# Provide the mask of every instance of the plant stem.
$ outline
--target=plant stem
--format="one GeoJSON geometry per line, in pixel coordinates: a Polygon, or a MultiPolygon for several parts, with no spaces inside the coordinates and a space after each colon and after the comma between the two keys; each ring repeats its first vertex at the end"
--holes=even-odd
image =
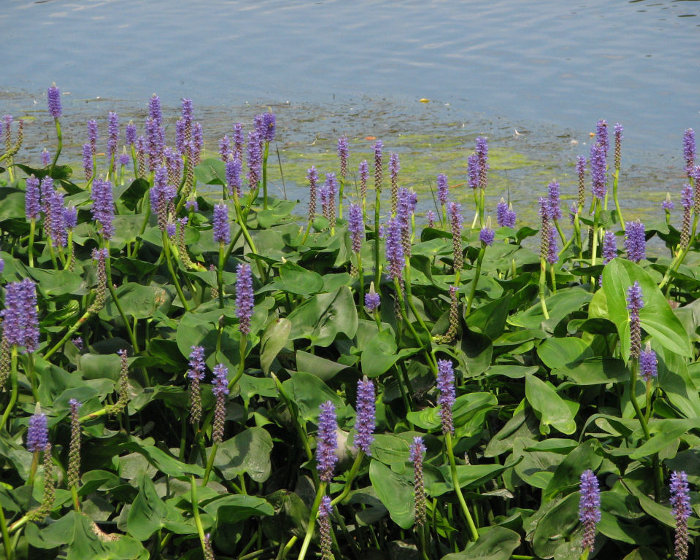
{"type": "Polygon", "coordinates": [[[478,255],[476,268],[474,277],[470,288],[470,292],[467,300],[467,304],[465,312],[465,316],[469,316],[471,309],[481,271],[482,263],[484,257],[486,245],[482,243],[482,246],[478,255]]]}
{"type": "Polygon", "coordinates": [[[213,466],[213,465],[218,448],[218,443],[214,441],[212,449],[207,462],[205,472],[202,483],[203,486],[206,486],[208,482],[213,466]]]}
{"type": "Polygon", "coordinates": [[[162,231],[162,235],[163,253],[165,254],[167,266],[174,283],[176,291],[186,313],[189,309],[189,308],[183,292],[173,266],[170,250],[170,242],[165,231],[162,231]]]}
{"type": "Polygon", "coordinates": [[[200,540],[202,550],[206,557],[205,535],[199,512],[199,508],[197,494],[196,481],[194,475],[191,475],[190,479],[191,487],[191,498],[193,515],[200,540]]]}
{"type": "Polygon", "coordinates": [[[11,355],[11,393],[9,402],[0,420],[0,431],[2,431],[17,400],[18,396],[18,383],[17,378],[18,374],[17,369],[17,362],[18,358],[17,353],[17,347],[13,344],[11,355]]]}
{"type": "Polygon", "coordinates": [[[304,560],[309,545],[315,529],[315,523],[319,506],[322,498],[325,493],[327,483],[322,481],[319,486],[315,499],[310,512],[306,533],[301,549],[298,556],[298,560],[304,560]]]}
{"type": "Polygon", "coordinates": [[[109,255],[110,244],[109,240],[104,240],[104,248],[107,249],[108,256],[105,260],[105,270],[107,278],[107,287],[113,299],[115,305],[124,323],[124,325],[129,335],[135,353],[139,353],[139,347],[134,333],[119,300],[112,280],[111,265],[111,259],[109,255]]]}
{"type": "Polygon", "coordinates": [[[453,450],[452,436],[450,432],[445,433],[445,442],[450,464],[450,470],[454,487],[464,516],[467,524],[470,536],[470,540],[475,541],[478,539],[478,532],[468,508],[460,487],[453,450]]]}
{"type": "Polygon", "coordinates": [[[340,495],[339,495],[330,502],[332,506],[344,500],[350,492],[352,483],[355,477],[365,455],[363,451],[360,450],[354,461],[348,474],[346,480],[343,490],[340,495]]]}

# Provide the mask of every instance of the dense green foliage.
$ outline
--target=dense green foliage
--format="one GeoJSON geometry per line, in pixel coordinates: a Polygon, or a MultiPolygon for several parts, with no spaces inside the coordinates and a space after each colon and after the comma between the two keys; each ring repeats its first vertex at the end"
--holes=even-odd
{"type": "MultiPolygon", "coordinates": [[[[346,220],[317,217],[307,226],[289,201],[268,197],[265,174],[256,189],[233,198],[227,188],[225,164],[212,156],[193,168],[188,158],[168,218],[189,217],[186,227],[169,238],[150,209],[153,173],[137,178],[123,168],[114,173],[115,235],[107,243],[91,213],[94,182],[81,180],[77,171],[54,162],[42,168],[20,165],[22,150],[4,157],[0,203],[1,287],[28,277],[37,285],[40,343],[35,352],[3,348],[4,390],[0,395],[0,499],[4,554],[14,558],[297,558],[310,526],[309,558],[320,551],[314,521],[319,487],[335,500],[331,523],[335,558],[490,558],[580,558],[579,489],[580,474],[591,468],[600,482],[602,515],[591,557],[641,559],[672,558],[675,523],[667,489],[671,471],[686,471],[692,490],[700,480],[699,258],[694,228],[684,247],[681,231],[662,221],[645,229],[658,254],[633,264],[623,251],[605,265],[600,264],[603,233],[612,230],[623,245],[619,213],[598,202],[592,215],[580,206],[572,229],[561,219],[563,249],[553,265],[533,249],[538,228],[496,228],[493,245],[482,242],[469,214],[456,243],[465,264],[456,271],[453,235],[446,217],[432,227],[411,225],[402,285],[380,272],[387,262],[375,228],[389,218],[388,172],[382,197],[370,187],[360,259],[353,251],[346,220]],[[34,225],[25,218],[26,178],[52,176],[67,205],[78,208],[78,221],[65,248],[53,248],[40,219],[34,225]],[[340,460],[328,487],[319,481],[314,453],[320,404],[330,401],[336,406],[340,460]],[[658,359],[658,377],[644,384],[631,351],[627,290],[637,281],[643,293],[642,344],[649,342],[658,359]],[[357,381],[365,376],[375,383],[377,424],[370,457],[353,447],[357,381]],[[438,359],[454,362],[457,398],[453,407],[454,435],[443,433],[435,379],[438,359]],[[241,335],[236,305],[237,266],[249,262],[254,276],[255,305],[249,335],[241,335]],[[426,524],[414,525],[414,472],[408,450],[415,436],[424,436],[426,524]],[[208,370],[202,385],[202,420],[192,423],[187,361],[193,346],[203,346],[208,370]],[[217,363],[226,365],[230,382],[222,442],[212,442],[215,403],[211,373],[217,363]],[[47,414],[51,447],[49,462],[25,448],[28,419],[38,411],[47,414]],[[69,489],[70,400],[79,400],[82,450],[78,483],[69,489]],[[230,209],[231,245],[213,241],[213,206],[223,201],[230,209]],[[100,278],[91,251],[106,247],[109,284],[103,307],[99,303],[100,278]],[[57,490],[44,516],[35,514],[45,496],[47,463],[57,490]],[[377,314],[365,311],[364,296],[372,281],[382,300],[377,314]],[[450,286],[457,286],[456,308],[450,320],[450,286]],[[124,378],[120,350],[127,349],[128,382],[124,378]],[[382,199],[380,221],[374,222],[374,201],[382,199]],[[473,522],[479,533],[475,543],[468,526],[473,522]],[[196,211],[183,203],[188,198],[198,201],[196,211]]],[[[698,539],[700,500],[691,492],[690,539],[698,539]]],[[[476,226],[496,211],[476,193],[476,226]]],[[[357,200],[354,182],[347,178],[344,205],[357,200]]],[[[99,156],[97,174],[107,172],[108,164],[99,156]]],[[[464,185],[462,199],[473,198],[464,185]]],[[[139,168],[134,152],[129,166],[139,168]]]]}

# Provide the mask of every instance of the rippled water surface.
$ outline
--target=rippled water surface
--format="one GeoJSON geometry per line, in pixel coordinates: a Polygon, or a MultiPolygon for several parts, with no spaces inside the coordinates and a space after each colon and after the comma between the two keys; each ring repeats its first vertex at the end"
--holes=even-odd
{"type": "MultiPolygon", "coordinates": [[[[700,1],[494,0],[480,2],[333,0],[287,2],[282,0],[185,2],[125,0],[45,1],[3,0],[0,7],[0,44],[4,53],[0,84],[0,110],[40,117],[45,105],[45,87],[55,81],[65,93],[67,111],[76,122],[75,144],[83,142],[78,124],[91,117],[104,117],[110,109],[138,119],[149,95],[156,90],[166,104],[174,107],[182,96],[191,97],[204,124],[206,139],[211,148],[236,118],[249,121],[257,108],[270,106],[278,113],[282,154],[331,150],[335,135],[348,132],[361,150],[365,135],[398,140],[400,134],[421,137],[406,152],[442,147],[451,137],[459,148],[470,146],[476,134],[488,134],[491,141],[549,165],[535,166],[537,173],[519,181],[506,173],[509,188],[517,190],[533,180],[543,183],[546,176],[570,174],[574,156],[588,153],[588,134],[600,117],[625,124],[625,171],[637,190],[678,188],[682,180],[681,139],[685,127],[700,129],[700,1]]],[[[436,160],[431,176],[459,162],[436,160]]]]}

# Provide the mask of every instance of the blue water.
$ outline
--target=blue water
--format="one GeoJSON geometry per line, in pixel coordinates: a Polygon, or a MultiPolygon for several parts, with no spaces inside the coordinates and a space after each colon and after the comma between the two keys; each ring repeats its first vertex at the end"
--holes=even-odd
{"type": "Polygon", "coordinates": [[[690,126],[700,131],[700,3],[696,1],[527,0],[492,0],[479,2],[335,0],[293,1],[280,0],[184,2],[168,0],[52,0],[30,3],[25,0],[2,0],[0,8],[0,44],[4,56],[0,81],[0,110],[24,111],[45,106],[45,87],[56,81],[74,112],[90,117],[107,112],[115,103],[140,108],[155,90],[172,107],[184,96],[193,98],[197,107],[206,107],[212,121],[246,107],[246,103],[305,107],[293,117],[302,123],[305,116],[327,130],[343,130],[343,118],[370,125],[381,121],[386,129],[402,126],[391,122],[392,115],[401,115],[403,124],[415,119],[490,123],[484,127],[503,132],[516,129],[584,140],[599,118],[625,124],[625,161],[650,168],[679,167],[682,131],[690,126]],[[430,100],[431,110],[418,102],[422,97],[430,100]],[[98,108],[89,100],[104,99],[98,108]]]}

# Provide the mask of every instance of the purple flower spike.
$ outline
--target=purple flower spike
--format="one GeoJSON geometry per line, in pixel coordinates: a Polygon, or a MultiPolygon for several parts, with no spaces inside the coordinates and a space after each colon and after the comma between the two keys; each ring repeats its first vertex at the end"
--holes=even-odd
{"type": "Polygon", "coordinates": [[[658,362],[656,354],[651,348],[651,344],[647,342],[645,350],[641,351],[639,358],[640,373],[645,382],[648,382],[658,376],[657,366],[658,362]]]}
{"type": "Polygon", "coordinates": [[[235,195],[240,198],[242,194],[241,190],[242,186],[242,180],[241,176],[242,166],[240,160],[235,158],[226,161],[225,165],[227,185],[231,196],[235,195]]]}
{"type": "Polygon", "coordinates": [[[214,206],[213,217],[213,227],[214,241],[219,243],[226,244],[230,243],[231,240],[230,235],[230,230],[228,206],[224,204],[218,204],[214,206]]]}
{"type": "Polygon", "coordinates": [[[443,174],[439,174],[437,177],[437,189],[438,199],[441,205],[446,205],[448,201],[449,190],[448,183],[447,175],[443,174]]]}
{"type": "Polygon", "coordinates": [[[579,519],[583,525],[583,529],[582,550],[588,549],[592,552],[594,548],[596,529],[596,525],[601,521],[600,500],[600,494],[598,481],[592,470],[588,469],[581,474],[580,481],[580,486],[579,519]]]}
{"type": "Polygon", "coordinates": [[[53,246],[56,247],[65,247],[67,243],[67,237],[63,199],[63,194],[55,190],[47,202],[48,210],[46,218],[46,223],[48,232],[51,237],[53,246]]]}
{"type": "Polygon", "coordinates": [[[252,273],[250,264],[239,264],[237,269],[236,290],[236,314],[239,320],[239,329],[242,335],[247,335],[250,333],[250,323],[254,307],[254,297],[253,290],[252,273]]]}
{"type": "Polygon", "coordinates": [[[262,140],[268,143],[273,141],[275,137],[276,131],[276,118],[275,114],[269,112],[262,114],[261,129],[260,128],[261,136],[262,140]]]}
{"type": "Polygon", "coordinates": [[[117,113],[111,111],[108,116],[108,135],[107,158],[109,160],[116,154],[118,142],[119,130],[119,121],[117,113]]]}
{"type": "Polygon", "coordinates": [[[234,157],[242,158],[244,141],[245,141],[242,123],[235,123],[233,130],[233,153],[234,157]]]}
{"type": "Polygon", "coordinates": [[[495,234],[494,230],[488,227],[485,227],[480,230],[479,238],[482,244],[490,247],[493,243],[495,238],[495,234]]]}
{"type": "Polygon", "coordinates": [[[30,417],[28,426],[26,446],[28,451],[33,453],[45,450],[49,442],[48,439],[48,433],[47,418],[45,414],[37,413],[30,417]]]}
{"type": "Polygon", "coordinates": [[[432,228],[435,226],[435,222],[437,218],[437,216],[435,212],[431,210],[430,210],[426,212],[426,217],[428,221],[427,227],[432,228]]]}
{"type": "Polygon", "coordinates": [[[685,162],[685,169],[687,174],[689,175],[693,169],[695,160],[696,146],[695,133],[693,129],[690,128],[685,131],[683,139],[683,150],[685,162]]]}
{"type": "Polygon", "coordinates": [[[606,231],[604,236],[602,252],[603,256],[603,265],[608,263],[617,256],[617,251],[615,235],[612,231],[606,231]]]}
{"type": "Polygon", "coordinates": [[[320,480],[329,484],[333,476],[333,472],[338,459],[336,454],[337,444],[337,423],[334,405],[330,400],[320,405],[320,411],[318,425],[316,456],[317,469],[319,473],[320,480]]]}
{"type": "Polygon", "coordinates": [[[609,138],[608,134],[607,121],[603,120],[597,121],[596,130],[596,143],[602,146],[604,150],[606,158],[609,150],[609,138]]]}
{"type": "Polygon", "coordinates": [[[461,212],[461,206],[459,203],[451,202],[448,205],[448,213],[451,223],[453,246],[453,267],[455,271],[460,270],[463,266],[463,257],[461,231],[463,220],[461,212]]]}
{"type": "Polygon", "coordinates": [[[644,224],[637,220],[638,221],[628,222],[625,234],[625,247],[627,254],[629,260],[636,263],[645,258],[645,231],[644,224]]]}
{"type": "Polygon", "coordinates": [[[599,144],[597,144],[591,147],[590,161],[592,185],[592,191],[594,196],[600,200],[602,200],[605,196],[607,191],[606,164],[606,151],[604,147],[599,144]]]}
{"type": "Polygon", "coordinates": [[[330,517],[333,510],[332,502],[328,495],[324,495],[321,499],[318,511],[319,535],[321,555],[321,560],[333,560],[334,557],[332,553],[332,541],[330,517]]]}
{"type": "Polygon", "coordinates": [[[479,188],[484,189],[487,187],[487,172],[489,168],[488,161],[488,148],[487,139],[483,137],[478,137],[476,140],[476,147],[475,152],[478,160],[479,172],[479,188]]]}
{"type": "Polygon", "coordinates": [[[426,519],[426,500],[424,484],[423,469],[423,460],[426,449],[421,436],[415,436],[411,445],[409,455],[414,468],[414,515],[415,523],[420,526],[424,526],[426,519]]]}
{"type": "Polygon", "coordinates": [[[39,332],[36,305],[37,304],[35,283],[27,278],[19,282],[12,282],[7,284],[5,290],[5,309],[1,312],[3,319],[2,327],[4,340],[11,346],[24,346],[27,352],[35,352],[39,342],[39,332]]]}
{"type": "Polygon", "coordinates": [[[629,312],[630,328],[630,353],[631,357],[636,358],[640,357],[641,347],[641,332],[640,311],[644,306],[641,287],[636,280],[633,285],[628,288],[626,302],[627,300],[627,308],[629,312]]]}
{"type": "Polygon", "coordinates": [[[51,155],[49,151],[45,148],[44,148],[41,154],[41,162],[43,167],[47,167],[51,162],[51,155]]]}
{"type": "Polygon", "coordinates": [[[375,175],[375,189],[379,192],[381,192],[382,176],[383,176],[382,161],[383,154],[382,153],[383,148],[383,144],[381,140],[377,140],[374,146],[375,175]]]}
{"type": "Polygon", "coordinates": [[[249,188],[252,190],[256,188],[262,176],[262,162],[261,139],[257,132],[254,130],[249,132],[248,138],[247,151],[248,175],[249,188]]]}
{"type": "Polygon", "coordinates": [[[51,116],[55,119],[61,118],[62,113],[61,96],[59,88],[54,85],[49,87],[47,93],[48,109],[51,116]]]}
{"type": "Polygon", "coordinates": [[[27,220],[37,219],[41,211],[40,200],[39,179],[38,179],[32,175],[26,179],[25,202],[25,214],[27,220]]]}
{"type": "Polygon", "coordinates": [[[548,185],[549,207],[550,214],[549,217],[551,219],[560,219],[562,215],[560,208],[560,186],[558,182],[553,181],[548,185]]]}
{"type": "Polygon", "coordinates": [[[160,99],[157,94],[153,93],[151,98],[149,100],[148,110],[149,112],[149,117],[155,121],[156,121],[159,126],[162,124],[162,112],[160,99]]]}
{"type": "Polygon", "coordinates": [[[125,167],[129,165],[130,161],[130,159],[129,155],[124,152],[118,156],[118,162],[121,167],[125,167]]]}
{"type": "Polygon", "coordinates": [[[478,155],[473,154],[468,157],[467,169],[468,183],[470,188],[474,190],[478,188],[479,184],[479,178],[480,172],[478,155]]]}
{"type": "Polygon", "coordinates": [[[585,172],[586,160],[584,156],[578,156],[576,164],[576,170],[578,178],[578,189],[577,204],[579,208],[582,208],[585,202],[585,172]]]}
{"type": "Polygon", "coordinates": [[[357,254],[359,254],[361,250],[365,232],[364,229],[362,210],[361,206],[355,204],[351,204],[348,213],[348,229],[351,235],[353,251],[357,254]]]}
{"type": "Polygon", "coordinates": [[[136,126],[130,121],[126,127],[125,138],[127,146],[133,146],[136,141],[137,133],[136,126]]]}
{"type": "Polygon", "coordinates": [[[671,474],[670,489],[670,501],[672,508],[672,515],[674,516],[676,524],[675,531],[675,558],[679,560],[686,560],[688,556],[688,544],[690,539],[688,533],[688,519],[692,513],[687,475],[684,471],[675,471],[671,474]]]}
{"type": "Polygon", "coordinates": [[[91,155],[95,155],[97,151],[98,127],[96,120],[92,119],[87,122],[88,142],[90,146],[91,150],[91,155]]]}
{"type": "Polygon", "coordinates": [[[365,200],[366,196],[367,188],[367,182],[369,175],[369,169],[367,161],[363,160],[359,165],[358,171],[360,179],[360,195],[362,200],[365,200]]]}
{"type": "Polygon", "coordinates": [[[620,123],[616,123],[614,128],[615,148],[614,157],[615,169],[619,171],[621,164],[621,143],[622,137],[623,127],[620,123]]]}
{"type": "Polygon", "coordinates": [[[316,214],[317,189],[318,183],[318,175],[316,170],[314,166],[310,166],[312,167],[307,170],[307,179],[309,183],[309,221],[313,220],[316,214]]]}
{"type": "Polygon", "coordinates": [[[213,373],[214,377],[212,391],[216,398],[215,406],[214,419],[212,430],[212,439],[215,443],[219,443],[223,440],[224,426],[226,414],[225,405],[226,397],[229,393],[228,384],[228,368],[220,363],[213,368],[213,373]]]}
{"type": "Polygon", "coordinates": [[[86,181],[89,181],[93,176],[94,171],[93,164],[93,155],[91,145],[87,143],[83,145],[82,152],[82,159],[84,172],[86,181]]]}
{"type": "Polygon", "coordinates": [[[372,313],[378,309],[380,305],[381,301],[380,294],[373,291],[371,291],[365,294],[365,298],[364,302],[365,308],[368,313],[372,313]]]}
{"type": "Polygon", "coordinates": [[[219,142],[219,152],[220,158],[223,162],[227,162],[232,151],[229,137],[226,134],[219,142]]]}
{"type": "Polygon", "coordinates": [[[354,445],[362,451],[368,456],[371,456],[370,446],[374,439],[373,433],[375,428],[375,388],[373,382],[365,378],[364,380],[359,380],[357,386],[357,416],[356,414],[354,445]]]}
{"type": "Polygon", "coordinates": [[[189,367],[187,375],[190,379],[199,379],[200,381],[204,379],[205,367],[205,363],[204,348],[201,346],[192,346],[189,358],[189,367]]]}
{"type": "Polygon", "coordinates": [[[93,202],[92,211],[93,219],[100,223],[103,237],[107,240],[111,239],[115,232],[113,224],[114,210],[112,186],[111,182],[99,179],[95,179],[92,189],[92,198],[93,202]]]}
{"type": "Polygon", "coordinates": [[[348,140],[346,136],[344,136],[338,139],[337,148],[338,155],[340,160],[340,176],[345,180],[347,173],[347,164],[349,153],[349,149],[348,140]]]}
{"type": "Polygon", "coordinates": [[[404,259],[404,252],[402,242],[402,225],[400,220],[396,217],[390,219],[384,231],[386,248],[385,246],[386,257],[389,263],[388,272],[392,280],[397,280],[402,281],[402,277],[403,269],[405,264],[404,259]]]}
{"type": "Polygon", "coordinates": [[[670,193],[667,192],[666,197],[662,203],[662,209],[667,213],[673,210],[675,206],[672,200],[671,201],[670,193]]]}
{"type": "Polygon", "coordinates": [[[508,210],[508,204],[502,197],[497,206],[497,213],[496,211],[497,218],[497,222],[500,227],[506,227],[507,218],[508,210]]]}
{"type": "Polygon", "coordinates": [[[71,206],[63,209],[63,216],[64,224],[67,229],[74,229],[77,225],[77,207],[71,206]]]}
{"type": "Polygon", "coordinates": [[[438,400],[440,407],[440,414],[443,434],[454,434],[454,428],[452,414],[452,407],[455,401],[455,379],[452,360],[438,360],[437,386],[440,393],[438,400]]]}

